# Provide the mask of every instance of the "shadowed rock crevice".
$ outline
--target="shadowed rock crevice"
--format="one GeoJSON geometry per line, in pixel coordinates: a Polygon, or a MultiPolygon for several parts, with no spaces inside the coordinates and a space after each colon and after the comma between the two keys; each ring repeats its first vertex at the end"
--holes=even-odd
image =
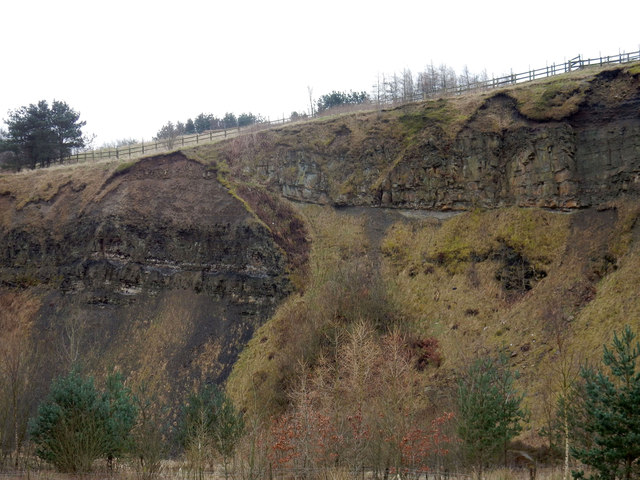
{"type": "Polygon", "coordinates": [[[537,269],[524,257],[512,248],[502,243],[500,250],[494,254],[494,259],[502,263],[494,276],[500,282],[503,288],[506,292],[514,294],[519,293],[524,293],[532,289],[536,282],[546,277],[547,273],[543,270],[537,269]]]}

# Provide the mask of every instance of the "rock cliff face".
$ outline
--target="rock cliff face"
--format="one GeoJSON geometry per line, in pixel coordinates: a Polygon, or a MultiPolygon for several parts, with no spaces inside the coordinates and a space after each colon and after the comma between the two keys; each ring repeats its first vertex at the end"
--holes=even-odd
{"type": "Polygon", "coordinates": [[[467,210],[477,207],[528,206],[578,208],[601,204],[625,194],[636,196],[640,193],[640,68],[636,66],[461,98],[432,101],[380,111],[328,118],[239,137],[226,142],[142,160],[130,165],[92,165],[0,176],[0,296],[12,295],[11,305],[29,302],[34,349],[51,362],[49,378],[81,357],[90,371],[122,370],[135,382],[149,384],[158,395],[175,399],[198,383],[223,381],[245,343],[292,290],[290,277],[302,284],[308,248],[305,222],[281,202],[283,197],[307,203],[442,210],[467,210]]]}
{"type": "MultiPolygon", "coordinates": [[[[11,225],[6,225],[0,239],[0,249],[3,253],[2,281],[7,284],[25,282],[58,282],[62,291],[72,294],[101,293],[107,303],[120,303],[139,292],[154,294],[166,289],[186,289],[220,298],[227,297],[240,290],[247,295],[242,301],[270,302],[274,287],[279,286],[284,269],[283,255],[274,245],[267,228],[256,219],[217,181],[215,172],[179,155],[148,159],[108,179],[90,202],[82,207],[75,197],[85,188],[68,184],[51,200],[30,205],[20,211],[11,225]],[[60,209],[68,210],[61,216],[60,209]]],[[[10,197],[4,208],[12,208],[10,197]]]]}
{"type": "Polygon", "coordinates": [[[476,207],[494,208],[508,205],[573,208],[599,204],[622,194],[640,192],[640,72],[619,68],[577,80],[565,80],[565,85],[552,82],[546,85],[518,87],[478,96],[471,105],[460,99],[440,100],[373,114],[361,114],[262,134],[239,154],[229,150],[222,154],[238,174],[250,174],[278,189],[284,196],[301,201],[327,204],[463,210],[476,207]],[[526,88],[536,91],[534,98],[522,98],[526,88]]]}
{"type": "Polygon", "coordinates": [[[66,350],[70,325],[85,338],[78,345],[82,356],[93,370],[117,365],[139,380],[148,381],[151,374],[161,382],[163,391],[181,390],[196,381],[221,381],[226,375],[237,354],[257,326],[264,322],[290,290],[285,255],[273,240],[270,230],[217,179],[216,171],[179,154],[149,158],[106,175],[96,170],[96,179],[72,175],[50,196],[37,195],[22,202],[7,182],[0,200],[2,215],[0,226],[0,279],[2,291],[29,290],[42,301],[35,322],[39,347],[54,364],[60,360],[59,353],[66,350]]]}

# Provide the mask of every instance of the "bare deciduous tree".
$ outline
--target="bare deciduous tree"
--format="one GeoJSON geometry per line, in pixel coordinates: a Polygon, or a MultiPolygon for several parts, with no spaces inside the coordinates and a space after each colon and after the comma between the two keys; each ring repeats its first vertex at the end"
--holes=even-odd
{"type": "Polygon", "coordinates": [[[309,115],[313,117],[315,115],[314,106],[313,91],[313,87],[309,86],[307,86],[307,90],[308,94],[310,108],[309,115]]]}
{"type": "Polygon", "coordinates": [[[3,458],[13,455],[13,464],[17,467],[26,436],[27,422],[32,404],[28,397],[32,372],[33,352],[25,332],[17,328],[5,335],[0,343],[0,411],[2,452],[3,458]]]}
{"type": "Polygon", "coordinates": [[[403,69],[401,81],[402,91],[402,100],[405,102],[413,101],[415,93],[414,90],[414,86],[413,75],[410,69],[403,69]]]}
{"type": "Polygon", "coordinates": [[[30,300],[10,293],[0,296],[0,456],[0,465],[11,458],[14,467],[18,467],[27,432],[27,425],[29,417],[35,405],[35,399],[32,391],[33,387],[33,378],[37,368],[38,356],[30,337],[30,313],[35,309],[30,300]]]}
{"type": "Polygon", "coordinates": [[[69,370],[79,362],[81,349],[84,338],[85,327],[81,318],[77,316],[65,317],[62,327],[62,333],[59,345],[58,351],[62,365],[64,370],[69,370]]]}

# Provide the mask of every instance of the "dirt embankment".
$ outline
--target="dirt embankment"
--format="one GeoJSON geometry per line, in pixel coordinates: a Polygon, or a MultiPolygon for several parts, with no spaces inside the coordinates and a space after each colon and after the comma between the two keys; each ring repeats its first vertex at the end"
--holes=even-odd
{"type": "MultiPolygon", "coordinates": [[[[532,229],[523,240],[520,231],[541,219],[499,209],[514,206],[575,209],[606,204],[627,196],[633,205],[640,190],[640,71],[635,66],[538,83],[470,97],[426,102],[382,111],[340,116],[236,138],[226,142],[120,165],[89,165],[0,177],[0,296],[29,299],[28,318],[14,319],[4,312],[2,322],[28,322],[37,363],[49,362],[41,384],[79,359],[93,373],[116,368],[125,372],[134,384],[147,384],[163,401],[178,397],[198,383],[223,381],[254,330],[266,322],[295,287],[303,289],[313,269],[307,267],[310,243],[309,225],[285,199],[331,206],[367,208],[361,241],[369,244],[375,269],[392,268],[399,311],[446,342],[464,333],[486,343],[489,330],[502,340],[504,317],[530,318],[522,300],[544,294],[545,302],[571,297],[586,317],[601,319],[598,308],[605,309],[615,295],[594,297],[593,284],[627,270],[612,271],[626,249],[605,244],[567,249],[565,263],[589,249],[592,259],[556,275],[548,265],[539,276],[539,247],[526,252],[528,244],[545,246],[532,229]],[[457,221],[459,232],[438,222],[393,228],[405,209],[445,212],[495,210],[496,218],[515,216],[512,230],[495,221],[494,250],[486,250],[486,225],[476,225],[480,215],[457,221]],[[502,291],[514,274],[525,279],[521,298],[502,291]],[[576,272],[575,295],[553,285],[554,277],[565,286],[568,272],[576,272]],[[474,324],[466,329],[459,326],[460,317],[474,324]],[[492,297],[496,307],[478,308],[492,297]],[[470,241],[467,234],[470,227],[480,232],[470,241]],[[440,318],[428,328],[419,322],[440,318]],[[441,333],[450,325],[453,333],[441,333]]],[[[580,219],[607,219],[608,214],[576,215],[574,238],[580,240],[580,219]]],[[[337,225],[335,245],[345,240],[345,225],[337,225]]],[[[622,245],[631,227],[624,226],[617,242],[622,245]]],[[[609,231],[613,217],[602,224],[602,231],[609,231]]]]}
{"type": "Polygon", "coordinates": [[[100,372],[114,367],[123,370],[134,382],[150,384],[163,398],[181,394],[199,382],[219,382],[225,378],[240,349],[292,288],[288,276],[288,257],[275,241],[271,230],[251,211],[250,207],[219,181],[216,170],[175,153],[117,167],[86,167],[91,171],[51,171],[47,180],[42,172],[9,176],[0,181],[2,216],[0,224],[0,296],[24,292],[39,300],[41,307],[31,313],[33,343],[41,362],[48,361],[48,378],[67,367],[72,360],[65,352],[73,351],[89,371],[100,372]]]}

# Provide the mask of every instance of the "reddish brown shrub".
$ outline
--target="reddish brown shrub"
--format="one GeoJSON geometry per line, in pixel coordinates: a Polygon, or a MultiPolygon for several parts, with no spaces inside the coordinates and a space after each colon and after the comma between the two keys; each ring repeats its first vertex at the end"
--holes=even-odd
{"type": "Polygon", "coordinates": [[[430,365],[432,366],[439,367],[442,361],[442,357],[439,348],[439,341],[434,337],[428,337],[421,339],[415,339],[411,341],[410,345],[415,357],[415,366],[417,370],[422,371],[430,365]]]}

